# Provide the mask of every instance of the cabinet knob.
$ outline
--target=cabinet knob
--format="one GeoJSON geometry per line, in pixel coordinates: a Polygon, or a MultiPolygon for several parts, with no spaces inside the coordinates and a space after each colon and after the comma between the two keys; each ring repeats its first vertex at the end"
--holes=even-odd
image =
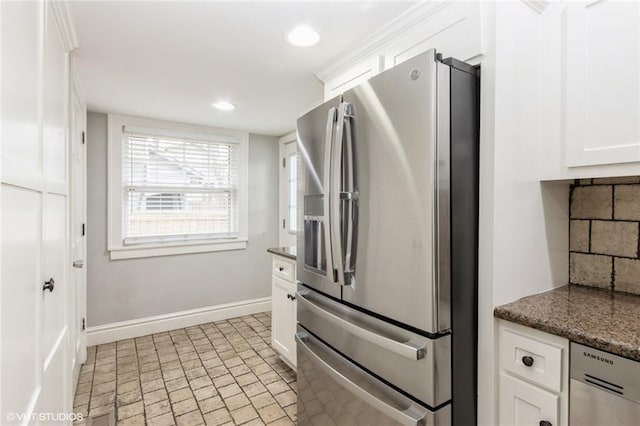
{"type": "Polygon", "coordinates": [[[284,267],[280,267],[278,268],[280,272],[284,271],[284,267]]]}
{"type": "Polygon", "coordinates": [[[48,290],[51,292],[54,290],[54,286],[55,282],[53,278],[50,278],[47,282],[46,280],[43,286],[43,291],[48,290]]]}
{"type": "Polygon", "coordinates": [[[552,426],[552,423],[548,421],[544,420],[543,420],[539,422],[539,426],[552,426]]]}
{"type": "MultiPolygon", "coordinates": [[[[522,362],[525,366],[530,367],[534,364],[534,359],[530,356],[523,356],[522,358],[522,362]]],[[[546,425],[542,425],[542,421],[540,426],[550,426],[550,424],[546,425]]]]}

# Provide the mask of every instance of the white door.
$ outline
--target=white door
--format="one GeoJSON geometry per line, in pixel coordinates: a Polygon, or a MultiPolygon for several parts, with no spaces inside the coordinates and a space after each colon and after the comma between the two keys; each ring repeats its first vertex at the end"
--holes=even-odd
{"type": "Polygon", "coordinates": [[[280,144],[280,192],[280,227],[279,246],[286,247],[296,246],[296,237],[297,227],[296,218],[297,196],[297,155],[295,133],[292,137],[286,137],[281,139],[280,144]]]}
{"type": "Polygon", "coordinates": [[[43,5],[35,2],[4,3],[0,4],[2,52],[1,85],[2,113],[1,220],[1,250],[0,321],[1,329],[0,342],[0,378],[1,382],[0,397],[0,423],[9,422],[13,413],[30,413],[37,398],[40,383],[38,346],[39,308],[41,302],[40,257],[43,179],[40,165],[39,112],[39,53],[42,43],[43,5]]]}
{"type": "Polygon", "coordinates": [[[70,220],[71,256],[72,267],[71,271],[69,299],[73,309],[69,309],[69,317],[72,348],[72,354],[71,367],[73,371],[73,383],[77,382],[81,365],[86,359],[86,334],[85,330],[86,322],[86,236],[86,114],[86,110],[78,94],[78,89],[72,80],[71,100],[70,135],[71,154],[70,159],[70,210],[71,216],[70,220]]]}
{"type": "Polygon", "coordinates": [[[49,2],[2,2],[0,12],[2,19],[2,101],[1,252],[2,276],[0,311],[1,333],[0,405],[1,413],[0,424],[51,424],[53,419],[47,413],[71,412],[71,373],[69,369],[68,296],[68,183],[67,167],[68,55],[63,46],[49,2]]]}
{"type": "Polygon", "coordinates": [[[527,383],[504,374],[500,374],[499,411],[500,425],[535,426],[539,426],[541,422],[546,421],[553,425],[559,425],[559,396],[527,383]]]}

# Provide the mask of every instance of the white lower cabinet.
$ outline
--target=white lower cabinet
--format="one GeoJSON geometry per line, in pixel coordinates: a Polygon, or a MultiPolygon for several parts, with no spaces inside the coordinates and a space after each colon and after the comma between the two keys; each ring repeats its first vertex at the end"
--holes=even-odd
{"type": "Polygon", "coordinates": [[[296,353],[295,334],[297,317],[296,312],[297,307],[295,297],[296,290],[295,277],[295,265],[292,261],[286,260],[281,257],[274,257],[273,261],[274,267],[274,273],[272,276],[272,346],[280,355],[282,359],[295,369],[296,365],[296,353]],[[293,272],[291,280],[283,279],[275,273],[286,267],[291,267],[293,272]]]}
{"type": "Polygon", "coordinates": [[[564,338],[505,321],[499,320],[499,381],[498,405],[499,424],[507,426],[568,426],[568,401],[569,341],[564,338]]]}
{"type": "Polygon", "coordinates": [[[499,412],[501,425],[538,426],[559,425],[559,396],[506,374],[501,374],[499,384],[500,388],[499,399],[500,403],[499,412]]]}

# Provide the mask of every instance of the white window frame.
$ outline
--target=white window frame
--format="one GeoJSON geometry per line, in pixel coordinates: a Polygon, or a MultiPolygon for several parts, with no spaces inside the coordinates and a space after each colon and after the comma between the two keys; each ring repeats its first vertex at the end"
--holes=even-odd
{"type": "Polygon", "coordinates": [[[107,214],[108,250],[112,260],[219,251],[246,249],[248,241],[248,142],[249,136],[247,132],[183,124],[131,116],[108,114],[108,183],[108,210],[107,214]],[[125,127],[145,129],[161,136],[209,140],[214,136],[218,141],[221,137],[230,142],[238,144],[239,173],[238,192],[238,234],[236,238],[189,241],[174,241],[127,246],[123,245],[122,220],[122,150],[125,127]]]}

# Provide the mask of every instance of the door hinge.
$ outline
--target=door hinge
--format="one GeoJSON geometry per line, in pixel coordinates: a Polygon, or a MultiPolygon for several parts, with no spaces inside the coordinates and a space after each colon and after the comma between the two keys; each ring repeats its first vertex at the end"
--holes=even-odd
{"type": "Polygon", "coordinates": [[[86,327],[85,318],[82,318],[81,330],[84,331],[86,327]]]}
{"type": "Polygon", "coordinates": [[[85,132],[83,131],[81,136],[82,138],[82,144],[85,144],[85,132]]]}
{"type": "Polygon", "coordinates": [[[85,225],[83,222],[82,227],[81,231],[83,237],[84,235],[85,237],[86,232],[85,231],[85,225]]]}
{"type": "Polygon", "coordinates": [[[282,167],[285,168],[286,168],[286,158],[287,157],[283,158],[282,163],[282,167]]]}
{"type": "Polygon", "coordinates": [[[286,219],[283,219],[282,222],[282,228],[285,229],[286,229],[286,219]]]}

